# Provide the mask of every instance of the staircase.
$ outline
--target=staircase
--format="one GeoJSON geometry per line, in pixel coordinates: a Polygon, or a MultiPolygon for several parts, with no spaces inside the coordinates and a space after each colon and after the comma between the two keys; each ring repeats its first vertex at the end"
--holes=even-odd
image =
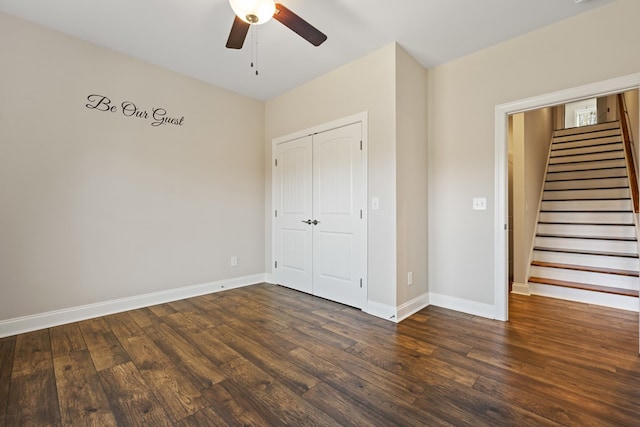
{"type": "Polygon", "coordinates": [[[638,243],[620,123],[617,121],[595,125],[555,131],[553,138],[534,244],[528,282],[531,293],[623,308],[638,310],[638,290],[640,263],[638,253],[638,243]]]}

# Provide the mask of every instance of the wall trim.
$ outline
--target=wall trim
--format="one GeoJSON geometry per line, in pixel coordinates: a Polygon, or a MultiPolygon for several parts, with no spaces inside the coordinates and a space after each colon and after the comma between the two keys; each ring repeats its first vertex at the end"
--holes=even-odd
{"type": "Polygon", "coordinates": [[[560,104],[572,101],[622,92],[640,87],[640,73],[636,73],[550,93],[502,104],[495,106],[495,133],[494,158],[495,162],[494,179],[494,285],[494,312],[493,318],[504,321],[508,320],[508,234],[507,230],[508,218],[508,187],[507,183],[508,169],[508,142],[507,131],[508,115],[560,104]]]}
{"type": "Polygon", "coordinates": [[[404,320],[414,314],[430,305],[430,301],[429,294],[425,293],[397,307],[397,322],[404,320]]]}
{"type": "Polygon", "coordinates": [[[252,285],[265,282],[265,274],[254,275],[234,278],[145,294],[74,307],[0,321],[0,338],[47,328],[131,310],[193,297],[252,285]]]}
{"type": "Polygon", "coordinates": [[[512,289],[511,293],[529,296],[531,295],[531,292],[530,287],[528,283],[519,283],[513,282],[512,285],[512,289]]]}
{"type": "Polygon", "coordinates": [[[387,305],[377,302],[369,300],[367,304],[367,310],[363,311],[373,316],[377,317],[397,323],[398,321],[398,315],[397,308],[392,306],[387,305]]]}
{"type": "Polygon", "coordinates": [[[481,303],[475,301],[458,298],[440,294],[430,293],[429,296],[431,305],[447,309],[465,313],[491,319],[495,319],[496,310],[494,305],[481,303]]]}

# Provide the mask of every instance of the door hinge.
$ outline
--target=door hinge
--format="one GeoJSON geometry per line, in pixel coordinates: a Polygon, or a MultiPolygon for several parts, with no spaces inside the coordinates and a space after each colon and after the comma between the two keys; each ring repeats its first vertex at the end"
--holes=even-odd
{"type": "Polygon", "coordinates": [[[360,278],[360,288],[364,287],[363,286],[363,280],[364,279],[360,278]]]}
{"type": "Polygon", "coordinates": [[[363,219],[363,211],[361,208],[360,213],[360,219],[363,219]]]}
{"type": "Polygon", "coordinates": [[[275,215],[276,219],[278,216],[278,212],[279,211],[275,210],[275,215]]]}
{"type": "Polygon", "coordinates": [[[275,164],[276,168],[278,165],[278,161],[279,160],[275,159],[275,164]]]}
{"type": "Polygon", "coordinates": [[[360,149],[362,152],[363,148],[363,142],[361,139],[360,144],[360,149]]]}
{"type": "Polygon", "coordinates": [[[276,270],[278,267],[278,263],[279,262],[275,261],[275,266],[276,270]]]}

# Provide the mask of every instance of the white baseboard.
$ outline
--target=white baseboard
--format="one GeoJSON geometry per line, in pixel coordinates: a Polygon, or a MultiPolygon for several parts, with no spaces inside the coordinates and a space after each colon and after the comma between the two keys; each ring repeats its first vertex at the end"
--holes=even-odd
{"type": "Polygon", "coordinates": [[[398,323],[398,315],[396,307],[391,306],[383,304],[373,301],[369,300],[367,304],[367,308],[366,313],[380,318],[394,322],[398,323]]]}
{"type": "Polygon", "coordinates": [[[251,285],[264,282],[266,278],[264,274],[255,275],[235,278],[202,284],[184,287],[118,299],[53,311],[0,321],[0,338],[19,334],[98,317],[188,298],[251,285]]]}
{"type": "Polygon", "coordinates": [[[529,296],[531,295],[531,291],[530,287],[528,283],[519,283],[513,282],[512,285],[512,289],[511,293],[529,296]]]}
{"type": "Polygon", "coordinates": [[[579,289],[567,288],[534,283],[529,284],[532,295],[536,295],[578,302],[636,312],[639,312],[640,304],[638,298],[583,290],[579,289]]]}
{"type": "Polygon", "coordinates": [[[430,304],[429,294],[426,293],[411,300],[404,304],[400,305],[397,309],[397,317],[399,322],[409,317],[413,314],[421,310],[426,307],[430,304]]]}
{"type": "Polygon", "coordinates": [[[474,301],[439,294],[431,293],[429,295],[430,305],[461,312],[491,319],[496,319],[496,307],[493,305],[481,303],[474,301]]]}

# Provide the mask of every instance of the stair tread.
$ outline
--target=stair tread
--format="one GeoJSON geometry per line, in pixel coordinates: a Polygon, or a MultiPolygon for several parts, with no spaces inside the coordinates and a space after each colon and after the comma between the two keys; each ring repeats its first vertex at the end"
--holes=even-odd
{"type": "Polygon", "coordinates": [[[561,153],[556,154],[553,152],[557,152],[562,150],[577,149],[580,147],[570,148],[552,150],[551,159],[556,159],[568,157],[574,157],[592,155],[600,154],[615,153],[624,152],[623,148],[618,148],[609,150],[597,151],[592,151],[576,153],[569,153],[571,154],[561,153]]]}
{"type": "Polygon", "coordinates": [[[573,209],[541,209],[540,212],[545,213],[633,213],[633,209],[623,210],[597,210],[583,209],[579,210],[573,209]]]}
{"type": "Polygon", "coordinates": [[[575,235],[552,234],[550,233],[541,233],[536,235],[537,237],[556,238],[578,239],[591,240],[616,241],[624,241],[633,242],[638,240],[634,237],[629,237],[609,236],[575,235]]]}
{"type": "Polygon", "coordinates": [[[556,129],[553,136],[558,137],[585,134],[602,131],[618,129],[620,124],[615,120],[591,125],[567,128],[561,129],[556,129]]]}
{"type": "Polygon", "coordinates": [[[582,283],[535,277],[530,277],[529,282],[577,289],[620,295],[634,297],[638,297],[640,293],[636,290],[603,286],[582,283]]]}
{"type": "Polygon", "coordinates": [[[623,276],[634,277],[640,277],[639,271],[606,268],[598,267],[586,266],[571,264],[553,263],[549,262],[537,261],[533,261],[531,266],[536,266],[543,267],[563,269],[587,272],[607,274],[623,276]]]}
{"type": "Polygon", "coordinates": [[[632,227],[636,225],[633,223],[601,223],[603,222],[598,223],[594,222],[572,222],[550,221],[538,221],[538,224],[561,225],[565,225],[588,226],[613,226],[632,227]]]}
{"type": "MultiPolygon", "coordinates": [[[[581,181],[596,180],[617,179],[622,179],[627,178],[626,174],[623,176],[616,176],[612,177],[608,176],[598,177],[599,176],[593,177],[575,178],[565,179],[553,181],[547,180],[547,182],[560,182],[581,181]]],[[[615,169],[622,169],[620,168],[612,168],[615,169]]]]}
{"type": "Polygon", "coordinates": [[[639,258],[638,253],[609,252],[599,251],[594,251],[578,249],[553,248],[545,247],[541,247],[535,246],[534,250],[549,252],[567,253],[587,255],[606,256],[614,257],[633,258],[639,258]]]}
{"type": "Polygon", "coordinates": [[[575,201],[610,201],[614,202],[623,201],[628,201],[632,199],[629,197],[612,198],[608,197],[602,198],[583,198],[575,197],[577,198],[557,199],[543,199],[542,202],[575,201]]]}
{"type": "Polygon", "coordinates": [[[580,142],[585,141],[594,141],[590,139],[585,140],[565,141],[561,141],[555,142],[551,149],[552,152],[556,152],[575,149],[588,148],[603,147],[620,145],[622,142],[620,135],[614,135],[612,136],[605,136],[598,139],[611,138],[619,138],[619,140],[606,142],[600,141],[596,141],[596,143],[590,144],[586,144],[576,145],[569,147],[558,147],[558,145],[563,144],[571,144],[580,142]]]}
{"type": "Polygon", "coordinates": [[[627,186],[612,186],[608,187],[574,187],[555,189],[544,189],[544,192],[552,192],[573,191],[589,191],[608,190],[612,190],[627,189],[627,186]]]}

